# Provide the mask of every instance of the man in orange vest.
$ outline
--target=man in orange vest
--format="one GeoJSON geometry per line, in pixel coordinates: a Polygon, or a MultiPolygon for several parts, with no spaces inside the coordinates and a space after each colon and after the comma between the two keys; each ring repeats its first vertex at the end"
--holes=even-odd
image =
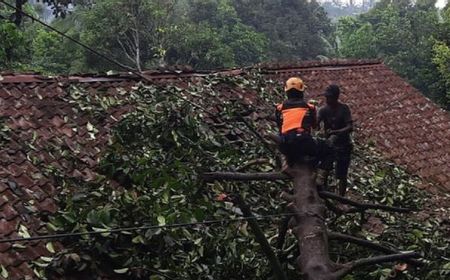
{"type": "MultiPolygon", "coordinates": [[[[299,77],[292,77],[287,80],[284,89],[288,98],[282,104],[278,104],[276,108],[276,112],[275,116],[279,130],[279,148],[281,152],[285,156],[288,166],[291,167],[296,164],[309,163],[315,165],[325,158],[330,152],[326,144],[315,140],[311,134],[312,129],[316,128],[317,124],[317,114],[315,106],[304,101],[304,93],[306,88],[304,83],[299,77]]],[[[322,168],[319,164],[319,169],[322,168]]]]}

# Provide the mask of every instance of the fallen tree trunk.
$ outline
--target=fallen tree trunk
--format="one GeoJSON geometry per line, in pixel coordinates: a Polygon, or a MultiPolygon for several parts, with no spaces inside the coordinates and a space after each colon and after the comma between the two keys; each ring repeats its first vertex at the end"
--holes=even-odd
{"type": "Polygon", "coordinates": [[[293,231],[297,239],[300,253],[297,262],[305,280],[328,280],[337,279],[334,274],[339,268],[336,264],[331,261],[329,257],[327,229],[325,221],[326,208],[324,202],[319,196],[314,180],[313,172],[308,166],[297,166],[289,171],[292,174],[294,183],[294,191],[293,200],[289,206],[290,210],[294,212],[295,221],[293,231]]]}
{"type": "MultiPolygon", "coordinates": [[[[281,198],[288,201],[288,210],[293,216],[289,222],[289,225],[292,229],[298,241],[299,255],[297,262],[299,270],[302,274],[304,280],[338,280],[343,278],[347,274],[358,267],[386,262],[399,261],[399,260],[406,261],[416,258],[421,258],[420,254],[412,252],[394,254],[356,260],[345,264],[337,264],[330,260],[329,256],[327,227],[325,223],[326,211],[327,207],[323,199],[333,199],[343,203],[351,205],[363,212],[368,209],[376,209],[397,212],[407,212],[412,210],[405,208],[401,208],[375,204],[369,204],[356,202],[346,198],[338,196],[332,193],[318,191],[315,182],[313,169],[305,165],[300,165],[288,170],[289,175],[281,173],[244,173],[216,172],[206,173],[202,175],[203,180],[210,182],[218,180],[229,181],[247,181],[258,180],[271,181],[293,179],[294,193],[293,195],[283,192],[281,198]]],[[[335,234],[331,234],[332,237],[342,239],[343,237],[335,234]]],[[[352,239],[353,242],[363,244],[358,240],[352,239]]],[[[371,246],[380,249],[380,246],[371,246]]],[[[284,235],[280,239],[284,240],[284,235]]],[[[280,244],[276,245],[280,248],[280,244]]]]}

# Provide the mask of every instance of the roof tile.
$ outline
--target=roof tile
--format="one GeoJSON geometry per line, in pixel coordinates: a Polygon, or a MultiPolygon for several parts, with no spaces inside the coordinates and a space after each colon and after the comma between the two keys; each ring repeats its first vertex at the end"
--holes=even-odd
{"type": "Polygon", "coordinates": [[[53,198],[49,197],[38,203],[39,210],[42,212],[44,212],[52,214],[56,212],[57,211],[57,207],[53,198]]]}
{"type": "MultiPolygon", "coordinates": [[[[19,220],[16,219],[14,220],[9,221],[3,218],[0,218],[0,236],[7,236],[16,230],[18,223],[19,225],[19,220]]],[[[1,258],[0,261],[1,263],[1,258]]]]}
{"type": "Polygon", "coordinates": [[[11,204],[4,204],[0,209],[0,218],[6,219],[7,221],[11,220],[19,215],[19,213],[13,208],[11,204]]]}
{"type": "Polygon", "coordinates": [[[12,267],[8,269],[9,274],[9,278],[14,279],[23,279],[27,280],[30,279],[34,279],[35,277],[33,270],[30,267],[27,263],[24,262],[19,265],[20,266],[14,267],[12,267]],[[26,276],[30,277],[27,279],[26,276]]]}

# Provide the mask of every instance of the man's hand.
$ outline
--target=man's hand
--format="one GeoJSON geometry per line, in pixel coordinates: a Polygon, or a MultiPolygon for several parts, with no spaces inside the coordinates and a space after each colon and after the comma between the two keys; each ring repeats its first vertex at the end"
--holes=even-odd
{"type": "Polygon", "coordinates": [[[331,136],[327,138],[326,142],[329,147],[333,147],[336,141],[337,137],[337,135],[331,135],[331,136]]]}
{"type": "Polygon", "coordinates": [[[345,127],[341,129],[334,130],[330,130],[332,129],[327,130],[328,135],[336,135],[344,133],[351,132],[353,130],[353,126],[352,123],[350,123],[345,127]]]}
{"type": "Polygon", "coordinates": [[[328,138],[332,136],[332,135],[336,135],[337,133],[337,131],[336,130],[328,129],[326,130],[325,131],[325,137],[328,138]]]}

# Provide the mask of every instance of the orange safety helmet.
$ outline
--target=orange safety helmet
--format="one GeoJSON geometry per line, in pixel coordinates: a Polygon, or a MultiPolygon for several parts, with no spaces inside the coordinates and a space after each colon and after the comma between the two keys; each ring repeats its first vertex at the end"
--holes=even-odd
{"type": "Polygon", "coordinates": [[[286,81],[285,88],[284,87],[285,92],[289,91],[291,89],[295,89],[301,92],[303,92],[306,88],[306,87],[302,79],[298,77],[291,77],[286,81]]]}

